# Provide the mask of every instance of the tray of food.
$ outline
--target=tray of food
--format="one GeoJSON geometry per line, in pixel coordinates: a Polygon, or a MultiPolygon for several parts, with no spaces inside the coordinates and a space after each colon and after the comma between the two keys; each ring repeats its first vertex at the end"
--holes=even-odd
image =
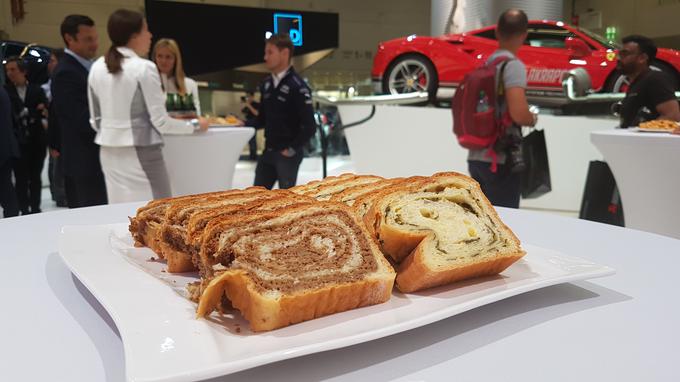
{"type": "Polygon", "coordinates": [[[644,122],[640,123],[638,127],[633,128],[634,131],[654,133],[671,133],[676,129],[680,128],[680,123],[674,121],[668,120],[651,120],[653,121],[644,122]]]}
{"type": "Polygon", "coordinates": [[[138,381],[192,381],[215,377],[277,361],[352,345],[403,332],[494,302],[546,286],[614,274],[612,268],[521,242],[504,223],[473,180],[458,173],[442,173],[427,177],[385,179],[377,176],[345,174],[285,190],[271,191],[256,187],[151,201],[130,218],[130,224],[64,227],[60,239],[60,254],[67,265],[109,313],[119,329],[124,346],[128,379],[138,381]]]}
{"type": "Polygon", "coordinates": [[[210,127],[227,127],[242,126],[243,122],[240,119],[233,115],[229,115],[225,117],[207,117],[208,121],[210,127]]]}

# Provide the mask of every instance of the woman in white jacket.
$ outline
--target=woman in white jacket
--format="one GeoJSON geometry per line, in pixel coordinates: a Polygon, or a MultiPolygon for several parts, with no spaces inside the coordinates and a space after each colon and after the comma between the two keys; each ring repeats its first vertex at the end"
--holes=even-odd
{"type": "Polygon", "coordinates": [[[92,126],[97,132],[95,142],[101,146],[100,159],[105,178],[109,203],[149,200],[171,196],[170,183],[162,154],[162,134],[190,134],[195,131],[207,131],[208,123],[204,118],[188,121],[176,120],[168,116],[165,106],[165,97],[162,90],[158,71],[154,63],[143,58],[149,52],[152,36],[143,15],[137,12],[122,9],[114,12],[109,18],[107,28],[112,44],[107,54],[94,63],[88,76],[88,93],[92,126]]]}
{"type": "Polygon", "coordinates": [[[163,89],[166,93],[172,93],[184,96],[191,94],[197,115],[201,115],[201,110],[197,83],[192,79],[186,76],[184,70],[182,57],[179,46],[174,39],[163,38],[157,41],[153,48],[151,57],[157,66],[160,73],[161,82],[163,89]]]}

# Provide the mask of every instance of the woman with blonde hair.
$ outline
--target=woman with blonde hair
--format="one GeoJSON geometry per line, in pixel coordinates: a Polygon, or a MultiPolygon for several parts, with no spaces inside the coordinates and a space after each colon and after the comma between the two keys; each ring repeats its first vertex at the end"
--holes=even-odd
{"type": "Polygon", "coordinates": [[[144,58],[150,50],[152,36],[143,15],[138,12],[122,9],[116,11],[109,17],[107,30],[112,44],[107,53],[93,64],[88,77],[88,90],[91,124],[97,133],[95,141],[100,147],[100,158],[105,180],[109,203],[140,201],[168,197],[172,195],[170,184],[162,153],[163,134],[191,134],[196,131],[205,131],[208,127],[207,120],[201,118],[188,121],[170,118],[165,107],[165,96],[162,92],[159,73],[154,63],[144,58]]]}
{"type": "Polygon", "coordinates": [[[198,88],[196,82],[190,78],[186,77],[183,66],[182,56],[178,44],[174,39],[164,38],[156,42],[152,51],[152,58],[159,70],[163,89],[166,93],[174,93],[183,96],[191,95],[196,111],[197,116],[201,114],[200,103],[198,93],[198,88]]]}

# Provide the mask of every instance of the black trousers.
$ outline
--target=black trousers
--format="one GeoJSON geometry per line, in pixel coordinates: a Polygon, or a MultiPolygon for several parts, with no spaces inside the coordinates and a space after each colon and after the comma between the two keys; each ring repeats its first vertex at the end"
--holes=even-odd
{"type": "Polygon", "coordinates": [[[78,176],[65,176],[65,186],[67,205],[70,208],[88,207],[89,206],[104,205],[108,203],[105,180],[104,179],[103,173],[99,172],[95,174],[78,176]]]}
{"type": "Polygon", "coordinates": [[[66,206],[66,198],[65,183],[63,167],[63,163],[62,158],[50,156],[48,163],[48,171],[50,186],[50,191],[52,196],[52,200],[56,201],[57,206],[66,206]]]}
{"type": "Polygon", "coordinates": [[[249,141],[249,156],[251,160],[253,160],[257,159],[258,154],[257,153],[257,142],[256,137],[256,133],[249,141]]]}
{"type": "Polygon", "coordinates": [[[46,144],[37,142],[21,144],[20,149],[21,157],[15,161],[15,165],[14,170],[16,182],[15,186],[20,210],[23,215],[30,213],[35,213],[40,212],[41,196],[42,186],[41,175],[47,151],[46,144]]]}
{"type": "Polygon", "coordinates": [[[479,161],[468,161],[469,174],[480,184],[482,190],[491,203],[496,206],[519,208],[519,204],[521,192],[521,175],[518,173],[512,173],[507,165],[498,164],[496,173],[491,172],[490,163],[479,161]]]}
{"type": "Polygon", "coordinates": [[[298,148],[294,157],[286,157],[279,151],[270,149],[266,149],[258,161],[255,172],[255,178],[254,185],[271,189],[277,180],[280,189],[287,189],[296,185],[299,167],[303,158],[303,148],[298,148]]]}
{"type": "Polygon", "coordinates": [[[13,160],[9,159],[0,165],[0,206],[3,208],[3,217],[11,217],[19,215],[19,210],[16,192],[12,180],[12,174],[13,160]]]}

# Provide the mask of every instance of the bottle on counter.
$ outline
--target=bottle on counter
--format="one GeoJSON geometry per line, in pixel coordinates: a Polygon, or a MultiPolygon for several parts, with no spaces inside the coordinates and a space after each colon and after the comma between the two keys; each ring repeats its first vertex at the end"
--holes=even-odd
{"type": "Polygon", "coordinates": [[[174,118],[183,119],[191,119],[197,117],[196,111],[196,107],[193,99],[193,95],[189,94],[183,95],[175,93],[168,93],[166,100],[166,108],[170,116],[174,118]]]}
{"type": "Polygon", "coordinates": [[[175,100],[175,94],[169,92],[166,96],[166,109],[168,113],[169,113],[173,112],[177,110],[175,100]]]}
{"type": "Polygon", "coordinates": [[[178,94],[177,95],[179,108],[177,109],[182,112],[186,112],[187,111],[186,102],[186,95],[178,94]]]}
{"type": "Polygon", "coordinates": [[[194,104],[193,94],[187,94],[185,100],[185,107],[187,111],[194,112],[195,114],[196,110],[195,103],[194,104]]]}

